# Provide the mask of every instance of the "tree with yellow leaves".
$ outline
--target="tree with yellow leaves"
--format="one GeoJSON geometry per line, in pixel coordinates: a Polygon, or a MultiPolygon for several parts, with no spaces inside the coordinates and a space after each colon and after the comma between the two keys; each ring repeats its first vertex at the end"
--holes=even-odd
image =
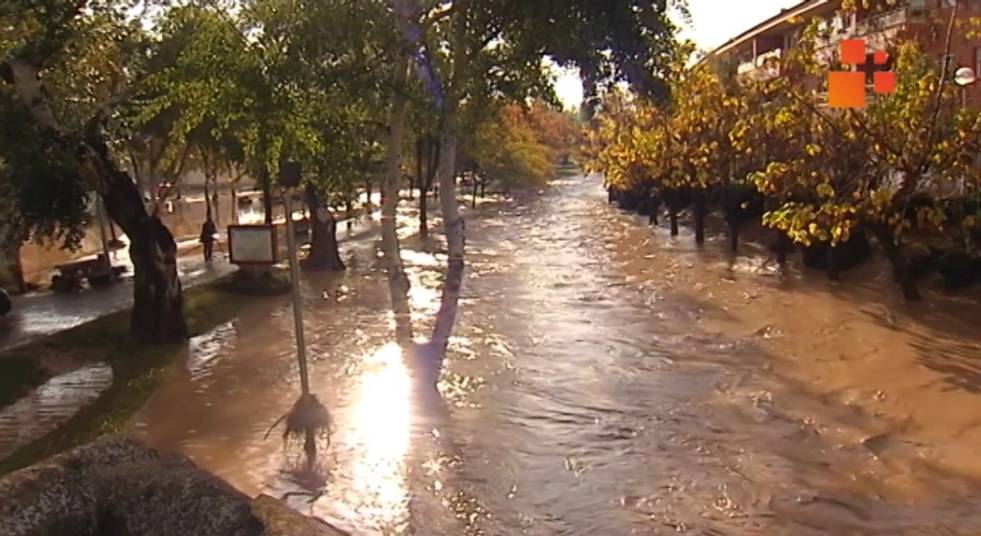
{"type": "MultiPolygon", "coordinates": [[[[976,226],[975,214],[950,212],[980,186],[977,169],[970,165],[978,149],[979,113],[959,107],[957,93],[944,66],[935,64],[912,41],[899,44],[894,64],[897,82],[895,94],[879,96],[863,110],[833,110],[820,107],[820,87],[808,91],[790,88],[785,108],[766,109],[761,123],[768,132],[784,132],[785,142],[803,148],[803,152],[773,159],[753,177],[761,193],[778,200],[780,205],[765,215],[764,223],[786,232],[793,240],[801,244],[828,243],[834,251],[858,230],[873,233],[893,266],[895,276],[907,300],[921,299],[908,260],[901,251],[904,234],[913,227],[925,232],[947,232],[976,226]]],[[[790,56],[798,70],[826,78],[828,68],[814,63],[813,41],[803,41],[800,53],[790,56]]]]}

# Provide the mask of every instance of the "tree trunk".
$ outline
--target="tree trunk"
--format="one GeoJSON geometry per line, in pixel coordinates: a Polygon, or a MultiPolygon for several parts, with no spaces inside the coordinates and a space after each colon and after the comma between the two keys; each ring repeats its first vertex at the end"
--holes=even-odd
{"type": "Polygon", "coordinates": [[[209,184],[206,178],[204,185],[204,195],[206,206],[206,219],[212,219],[213,215],[211,202],[210,195],[210,191],[209,184]]]}
{"type": "Polygon", "coordinates": [[[199,148],[199,152],[202,159],[204,174],[204,198],[206,205],[206,220],[213,220],[214,216],[214,212],[212,207],[210,194],[211,190],[211,184],[215,171],[212,166],[208,155],[204,150],[199,148]]]}
{"type": "Polygon", "coordinates": [[[465,245],[465,224],[460,215],[456,194],[456,165],[458,138],[458,114],[461,97],[469,68],[469,54],[466,46],[466,29],[462,15],[456,15],[453,21],[451,42],[453,74],[449,89],[444,97],[441,140],[441,157],[438,173],[441,194],[440,199],[444,232],[447,243],[447,270],[441,296],[440,305],[434,323],[430,344],[435,356],[441,361],[445,355],[455,322],[465,269],[464,249],[465,245]]]}
{"type": "Polygon", "coordinates": [[[366,194],[365,209],[366,213],[369,214],[372,212],[373,203],[372,202],[373,189],[373,184],[371,178],[369,177],[365,179],[365,196],[366,194]]]}
{"type": "Polygon", "coordinates": [[[882,225],[875,225],[872,229],[893,269],[894,279],[899,285],[906,300],[911,301],[922,301],[922,296],[908,263],[889,228],[882,225]]]}
{"type": "MultiPolygon", "coordinates": [[[[177,249],[174,237],[158,217],[148,216],[127,226],[120,222],[120,226],[126,230],[131,239],[130,256],[134,266],[134,300],[130,323],[130,334],[138,340],[149,343],[168,344],[177,344],[185,341],[189,335],[183,312],[182,286],[177,273],[177,249]]],[[[118,212],[118,208],[109,212],[118,212]]]]}
{"type": "Polygon", "coordinates": [[[829,242],[827,253],[827,265],[826,274],[829,279],[836,280],[840,278],[839,247],[832,247],[829,242]]]}
{"type": "MultiPolygon", "coordinates": [[[[259,179],[262,193],[264,213],[264,220],[265,224],[269,225],[273,224],[273,198],[271,178],[267,165],[261,162],[259,170],[259,179]]],[[[291,217],[289,214],[287,217],[291,217]]]]}
{"type": "MultiPolygon", "coordinates": [[[[408,100],[404,90],[407,86],[409,67],[409,56],[404,53],[397,58],[393,79],[395,91],[393,98],[388,132],[389,136],[386,157],[386,174],[383,181],[381,222],[382,246],[387,269],[389,286],[396,326],[396,339],[399,344],[406,347],[412,343],[411,310],[409,304],[409,281],[404,269],[397,233],[397,210],[401,177],[401,163],[402,143],[408,100]]],[[[370,203],[370,181],[366,184],[370,203]]]]}
{"type": "Polygon", "coordinates": [[[670,235],[674,237],[679,235],[678,214],[677,210],[669,207],[669,211],[670,235]]]}
{"type": "Polygon", "coordinates": [[[478,190],[479,185],[478,185],[475,173],[471,178],[472,186],[472,192],[471,209],[476,209],[478,190]]]}
{"type": "Polygon", "coordinates": [[[230,185],[230,201],[231,217],[230,221],[234,224],[238,222],[238,203],[237,190],[235,185],[230,185]]]}
{"type": "Polygon", "coordinates": [[[48,105],[40,74],[36,68],[24,62],[7,62],[11,76],[4,79],[13,85],[28,108],[38,127],[51,134],[56,142],[73,151],[79,166],[79,176],[102,197],[106,211],[130,239],[130,253],[134,268],[134,299],[129,333],[141,342],[163,344],[184,342],[189,336],[183,310],[182,288],[177,271],[177,247],[173,236],[158,217],[148,213],[139,188],[129,175],[121,171],[112,160],[101,128],[105,118],[103,109],[89,124],[89,132],[80,143],[67,135],[48,105]]]}
{"type": "Polygon", "coordinates": [[[428,191],[424,177],[424,164],[423,159],[428,157],[428,151],[423,136],[419,135],[416,139],[415,145],[416,155],[415,161],[416,167],[416,176],[420,191],[419,200],[419,232],[422,239],[428,238],[428,230],[427,213],[428,205],[427,201],[428,195],[428,191]]]}
{"type": "Polygon", "coordinates": [[[353,227],[354,221],[354,216],[353,203],[351,195],[348,195],[345,200],[346,227],[349,232],[353,227]]]}
{"type": "Polygon", "coordinates": [[[428,224],[428,198],[433,189],[433,184],[438,167],[438,163],[440,158],[440,145],[431,133],[427,133],[424,138],[424,142],[426,163],[426,169],[423,181],[422,190],[422,194],[420,197],[420,236],[427,239],[429,235],[428,224]]]}
{"type": "Polygon", "coordinates": [[[217,169],[212,174],[211,206],[214,212],[214,219],[216,226],[220,226],[220,213],[219,200],[220,196],[219,191],[217,177],[217,169]]]}
{"type": "Polygon", "coordinates": [[[345,271],[346,267],[340,257],[339,246],[336,236],[337,222],[332,213],[322,205],[315,189],[308,184],[305,190],[305,201],[310,214],[311,230],[311,246],[309,254],[300,264],[301,268],[307,271],[345,271]]]}
{"type": "Polygon", "coordinates": [[[0,223],[0,287],[22,293],[26,291],[26,284],[24,280],[20,254],[21,243],[10,223],[0,223]]]}
{"type": "Polygon", "coordinates": [[[707,206],[704,192],[697,192],[694,197],[693,210],[695,240],[696,244],[701,245],[705,243],[705,221],[707,214],[707,206]]]}

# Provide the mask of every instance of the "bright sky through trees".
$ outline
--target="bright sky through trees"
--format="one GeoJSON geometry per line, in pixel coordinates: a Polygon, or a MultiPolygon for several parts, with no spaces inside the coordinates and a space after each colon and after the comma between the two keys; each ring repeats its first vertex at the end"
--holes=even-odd
{"type": "MultiPolygon", "coordinates": [[[[730,4],[721,0],[689,0],[689,6],[692,18],[692,24],[688,26],[682,34],[683,38],[691,39],[702,49],[711,50],[733,37],[777,13],[782,9],[798,4],[800,0],[756,0],[740,2],[738,9],[732,9],[730,4]]],[[[559,96],[567,107],[578,107],[582,99],[581,85],[575,73],[563,73],[559,78],[556,89],[559,96]]]]}

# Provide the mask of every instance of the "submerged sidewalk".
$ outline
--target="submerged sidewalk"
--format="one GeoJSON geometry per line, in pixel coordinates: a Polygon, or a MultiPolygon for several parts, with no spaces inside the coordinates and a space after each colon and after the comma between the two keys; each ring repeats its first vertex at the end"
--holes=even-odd
{"type": "MultiPolygon", "coordinates": [[[[124,280],[105,288],[87,288],[76,294],[57,294],[47,290],[14,297],[12,313],[0,319],[0,352],[18,347],[129,307],[132,302],[132,267],[125,249],[111,253],[113,264],[126,266],[128,271],[124,280]]],[[[185,288],[215,279],[231,272],[234,267],[221,258],[220,251],[213,263],[205,263],[202,257],[200,244],[195,241],[186,241],[179,244],[178,273],[185,288]]]]}

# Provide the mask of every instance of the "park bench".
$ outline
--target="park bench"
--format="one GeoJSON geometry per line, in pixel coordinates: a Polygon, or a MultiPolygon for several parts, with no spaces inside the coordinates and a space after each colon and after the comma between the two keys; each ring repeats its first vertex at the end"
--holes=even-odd
{"type": "Polygon", "coordinates": [[[102,254],[96,258],[78,261],[55,266],[59,273],[52,278],[51,286],[53,291],[61,293],[76,292],[82,289],[82,283],[87,281],[90,287],[104,287],[110,285],[114,280],[119,278],[127,269],[123,266],[111,266],[102,254]]]}
{"type": "Polygon", "coordinates": [[[299,237],[308,236],[311,232],[312,226],[311,222],[308,218],[304,217],[303,219],[293,221],[294,230],[294,234],[299,237]]]}

